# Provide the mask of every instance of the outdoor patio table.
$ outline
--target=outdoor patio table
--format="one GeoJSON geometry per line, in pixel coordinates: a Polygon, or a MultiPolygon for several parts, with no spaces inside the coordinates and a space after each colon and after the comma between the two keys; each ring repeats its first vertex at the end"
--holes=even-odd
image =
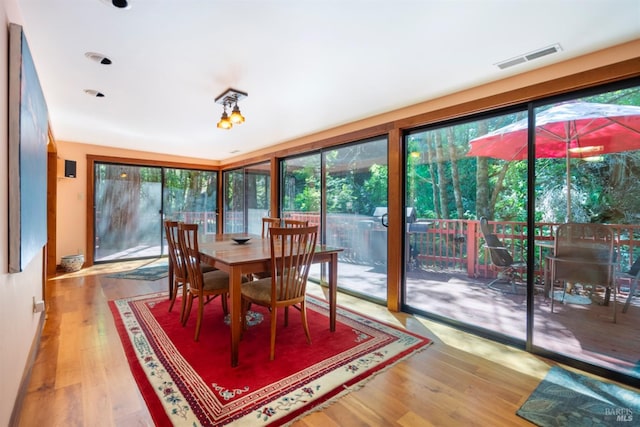
{"type": "MultiPolygon", "coordinates": [[[[201,261],[228,273],[229,277],[229,309],[231,321],[231,366],[236,367],[238,363],[239,344],[242,326],[241,303],[241,276],[253,273],[269,271],[271,259],[269,238],[261,238],[260,236],[244,234],[216,234],[199,236],[199,249],[201,261]],[[246,244],[239,244],[233,241],[233,237],[249,237],[251,238],[246,244]]],[[[328,263],[329,311],[329,327],[331,331],[335,331],[336,315],[337,282],[338,253],[343,249],[322,245],[317,245],[312,263],[328,263]]]]}

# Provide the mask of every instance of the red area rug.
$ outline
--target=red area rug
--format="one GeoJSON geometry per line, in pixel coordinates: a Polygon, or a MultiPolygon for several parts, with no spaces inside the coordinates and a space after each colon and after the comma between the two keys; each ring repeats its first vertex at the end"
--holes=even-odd
{"type": "Polygon", "coordinates": [[[166,293],[111,301],[110,305],[131,369],[156,425],[217,426],[231,423],[235,426],[281,425],[291,421],[336,397],[357,388],[373,375],[431,343],[428,339],[338,307],[336,332],[329,332],[328,305],[323,301],[308,296],[308,320],[313,344],[307,345],[298,311],[291,310],[288,327],[283,327],[283,319],[279,319],[275,361],[269,361],[269,324],[267,312],[263,311],[264,321],[246,330],[240,344],[239,367],[230,367],[230,331],[225,321],[218,299],[206,306],[199,342],[193,342],[196,316],[195,309],[185,328],[179,323],[179,300],[169,314],[166,293]]]}

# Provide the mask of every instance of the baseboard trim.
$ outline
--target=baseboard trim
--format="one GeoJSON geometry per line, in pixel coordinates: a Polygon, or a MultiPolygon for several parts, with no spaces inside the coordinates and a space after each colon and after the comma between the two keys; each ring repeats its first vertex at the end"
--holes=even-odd
{"type": "Polygon", "coordinates": [[[41,312],[38,326],[29,353],[16,398],[9,423],[9,427],[17,427],[19,423],[22,406],[27,393],[28,388],[33,368],[39,349],[46,317],[46,310],[41,312]]]}

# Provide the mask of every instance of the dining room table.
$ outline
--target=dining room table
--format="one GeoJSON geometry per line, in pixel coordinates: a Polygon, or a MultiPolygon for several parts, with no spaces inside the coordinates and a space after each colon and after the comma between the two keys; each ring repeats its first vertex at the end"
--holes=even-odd
{"type": "MultiPolygon", "coordinates": [[[[243,233],[228,233],[226,234],[207,234],[198,236],[200,258],[201,262],[214,267],[229,274],[229,302],[228,307],[230,315],[231,343],[231,366],[236,367],[239,362],[239,348],[242,331],[242,315],[241,292],[242,278],[249,276],[253,273],[264,272],[271,270],[271,261],[270,238],[243,233]],[[245,243],[238,243],[234,239],[240,241],[248,238],[245,243]]],[[[336,325],[338,254],[344,249],[321,244],[317,244],[312,263],[327,263],[328,271],[329,329],[334,333],[336,325]]]]}

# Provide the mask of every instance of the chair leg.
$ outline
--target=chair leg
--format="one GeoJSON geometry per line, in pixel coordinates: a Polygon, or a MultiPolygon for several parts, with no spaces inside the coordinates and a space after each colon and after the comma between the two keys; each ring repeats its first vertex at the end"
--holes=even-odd
{"type": "Polygon", "coordinates": [[[303,300],[300,305],[301,317],[302,322],[305,333],[307,339],[307,343],[311,345],[311,341],[310,332],[308,326],[306,314],[306,304],[304,300],[303,300]]]}
{"type": "Polygon", "coordinates": [[[277,320],[277,307],[273,307],[272,311],[271,312],[271,328],[270,351],[270,360],[274,360],[275,356],[275,344],[276,340],[277,320]]]}
{"type": "Polygon", "coordinates": [[[199,339],[199,334],[203,315],[204,307],[204,299],[202,295],[199,295],[198,300],[198,307],[197,320],[194,341],[198,341],[199,339]]]}
{"type": "Polygon", "coordinates": [[[287,327],[288,325],[289,312],[289,308],[287,305],[284,309],[284,326],[287,327]]]}
{"type": "Polygon", "coordinates": [[[188,297],[187,292],[188,294],[187,286],[185,282],[182,287],[182,300],[180,316],[180,320],[184,325],[184,320],[186,308],[186,305],[188,297]]]}
{"type": "Polygon", "coordinates": [[[634,297],[637,290],[639,277],[636,277],[631,283],[628,296],[622,311],[625,314],[630,306],[631,300],[634,297]]]}
{"type": "Polygon", "coordinates": [[[173,288],[170,291],[170,296],[171,302],[168,311],[171,312],[176,300],[178,292],[178,289],[184,284],[174,283],[174,285],[169,287],[173,288]]]}
{"type": "Polygon", "coordinates": [[[169,298],[172,299],[175,291],[174,288],[175,283],[174,282],[174,278],[173,267],[171,263],[169,263],[168,270],[168,282],[169,298]]]}
{"type": "Polygon", "coordinates": [[[189,318],[193,303],[193,294],[189,291],[187,305],[182,321],[183,326],[185,326],[189,318]]]}

